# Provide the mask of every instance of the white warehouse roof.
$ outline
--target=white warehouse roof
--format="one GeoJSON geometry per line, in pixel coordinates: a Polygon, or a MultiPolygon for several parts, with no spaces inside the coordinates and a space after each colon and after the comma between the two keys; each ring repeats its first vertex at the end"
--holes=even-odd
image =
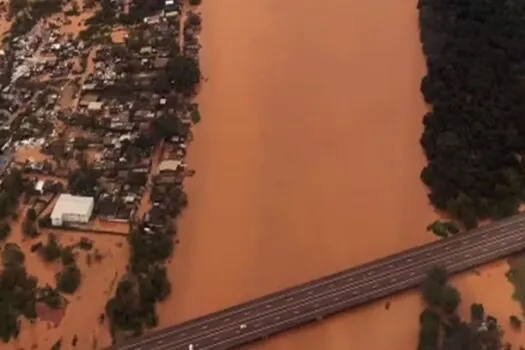
{"type": "Polygon", "coordinates": [[[61,194],[56,203],[52,212],[51,217],[61,217],[65,214],[90,215],[94,205],[94,201],[93,197],[78,196],[74,196],[69,194],[61,194]]]}

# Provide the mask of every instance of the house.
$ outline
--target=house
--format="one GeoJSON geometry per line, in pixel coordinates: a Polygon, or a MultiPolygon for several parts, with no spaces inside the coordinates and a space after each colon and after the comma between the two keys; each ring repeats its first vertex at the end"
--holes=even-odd
{"type": "Polygon", "coordinates": [[[167,65],[169,61],[169,59],[165,57],[159,57],[155,59],[153,65],[155,69],[164,69],[167,65]]]}
{"type": "Polygon", "coordinates": [[[155,186],[170,185],[181,185],[183,181],[183,177],[179,176],[179,175],[167,173],[163,173],[156,176],[155,175],[154,182],[155,186]]]}
{"type": "Polygon", "coordinates": [[[98,102],[91,102],[87,105],[87,109],[90,111],[100,111],[102,109],[103,103],[104,102],[100,102],[96,101],[98,102]]]}
{"type": "Polygon", "coordinates": [[[151,209],[144,215],[143,220],[146,225],[152,227],[159,228],[164,226],[169,218],[169,214],[166,212],[165,208],[158,203],[154,203],[151,209]]]}
{"type": "Polygon", "coordinates": [[[94,205],[94,201],[93,197],[80,196],[76,196],[69,194],[61,194],[56,203],[51,214],[51,221],[54,226],[61,226],[65,223],[87,223],[91,216],[94,205]]]}
{"type": "Polygon", "coordinates": [[[44,190],[44,186],[45,182],[44,180],[40,180],[36,183],[35,187],[35,191],[39,193],[39,194],[43,194],[44,190]]]}
{"type": "Polygon", "coordinates": [[[97,214],[103,219],[107,220],[111,220],[115,218],[118,209],[118,205],[112,196],[108,194],[103,194],[99,199],[97,203],[97,214]]]}
{"type": "Polygon", "coordinates": [[[88,91],[95,90],[96,88],[96,84],[94,83],[87,83],[82,86],[82,91],[88,91]]]}
{"type": "Polygon", "coordinates": [[[158,167],[159,171],[159,173],[170,172],[176,172],[179,168],[181,165],[181,161],[177,160],[165,160],[160,163],[158,167]]]}
{"type": "Polygon", "coordinates": [[[81,105],[79,106],[85,106],[89,105],[89,103],[98,101],[99,96],[97,94],[91,93],[86,93],[82,98],[79,104],[81,105]]]}
{"type": "Polygon", "coordinates": [[[145,46],[147,47],[142,47],[139,52],[142,55],[148,55],[152,53],[153,52],[153,48],[150,46],[145,46]]]}
{"type": "Polygon", "coordinates": [[[178,11],[170,11],[165,13],[165,17],[169,18],[173,17],[177,17],[179,15],[178,11]]]}

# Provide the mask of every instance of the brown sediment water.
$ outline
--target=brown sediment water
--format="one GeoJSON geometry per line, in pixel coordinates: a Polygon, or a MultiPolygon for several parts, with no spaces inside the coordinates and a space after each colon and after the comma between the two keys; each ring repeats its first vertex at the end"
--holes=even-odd
{"type": "MultiPolygon", "coordinates": [[[[75,249],[76,260],[82,274],[82,281],[77,291],[72,295],[65,295],[67,303],[63,318],[58,325],[54,325],[50,322],[41,320],[33,324],[22,318],[20,337],[8,344],[0,343],[0,350],[37,349],[50,349],[57,341],[62,340],[61,349],[71,350],[76,349],[99,349],[111,345],[111,337],[100,317],[104,313],[106,301],[114,294],[116,284],[121,276],[125,273],[128,251],[125,237],[119,237],[77,232],[60,231],[56,233],[61,245],[73,245],[78,243],[82,236],[92,240],[95,246],[89,252],[79,249],[75,249]],[[76,346],[71,345],[75,336],[77,340],[76,346]],[[100,261],[96,259],[95,255],[99,255],[100,261]]],[[[48,284],[55,287],[55,274],[61,270],[60,263],[44,263],[39,255],[31,252],[31,247],[36,241],[26,241],[22,240],[21,225],[22,220],[12,226],[13,231],[9,238],[10,242],[16,243],[23,249],[26,259],[26,267],[29,274],[37,277],[41,285],[48,284]]],[[[45,242],[48,231],[43,231],[41,240],[45,242]]]]}
{"type": "Polygon", "coordinates": [[[486,313],[497,318],[501,327],[504,332],[504,341],[510,343],[516,348],[525,345],[525,332],[514,330],[510,325],[509,316],[515,315],[523,319],[523,315],[519,303],[511,298],[514,288],[505,275],[509,270],[509,264],[505,261],[500,261],[476,270],[462,275],[452,279],[452,283],[460,290],[462,297],[462,302],[460,308],[460,312],[464,319],[470,319],[470,306],[474,303],[483,303],[486,313]]]}
{"type": "MultiPolygon", "coordinates": [[[[329,9],[321,1],[305,0],[296,3],[273,0],[209,0],[201,7],[204,18],[202,65],[207,78],[199,98],[204,119],[195,129],[195,139],[190,148],[188,164],[198,172],[187,183],[190,204],[179,224],[181,243],[177,248],[169,270],[173,286],[172,297],[159,307],[160,326],[167,326],[432,240],[424,227],[436,217],[426,199],[425,190],[418,177],[425,162],[418,143],[422,130],[421,119],[425,109],[419,91],[419,82],[425,70],[420,48],[415,0],[394,0],[381,3],[352,0],[333,0],[329,9]]],[[[329,350],[351,349],[398,350],[414,349],[417,341],[418,317],[422,305],[418,291],[411,291],[249,347],[264,350],[296,349],[329,350]]],[[[64,339],[62,349],[72,349],[71,341],[75,334],[80,339],[76,348],[92,348],[95,337],[99,347],[110,344],[109,335],[98,322],[107,298],[111,295],[115,277],[125,272],[126,242],[121,238],[92,236],[97,247],[107,254],[103,262],[89,267],[80,259],[84,282],[73,297],[59,328],[49,328],[46,324],[24,325],[19,341],[9,345],[0,344],[0,349],[29,348],[35,344],[48,348],[60,338],[64,339]]],[[[471,302],[483,302],[488,312],[499,317],[509,340],[518,345],[524,336],[508,329],[508,315],[520,313],[518,305],[510,299],[512,288],[503,275],[508,269],[506,264],[500,263],[452,279],[463,294],[462,312],[466,317],[471,302]]],[[[29,272],[38,276],[41,282],[54,283],[54,266],[43,266],[36,255],[26,252],[29,272]]],[[[19,241],[18,227],[12,235],[19,241]]],[[[27,252],[30,245],[20,243],[27,252]]]]}
{"type": "MultiPolygon", "coordinates": [[[[195,139],[189,151],[189,165],[197,170],[196,176],[188,181],[189,206],[179,224],[181,240],[170,267],[173,296],[159,308],[161,327],[185,320],[432,240],[424,228],[435,216],[419,178],[424,159],[419,143],[425,106],[418,90],[425,68],[419,42],[416,2],[403,0],[368,2],[353,0],[334,0],[329,8],[319,1],[305,0],[300,2],[224,0],[206,2],[202,7],[204,20],[202,61],[203,73],[208,78],[199,97],[204,120],[195,128],[195,139]]],[[[358,344],[379,350],[408,349],[414,346],[421,303],[416,293],[395,297],[388,312],[381,303],[297,332],[291,333],[254,347],[263,349],[324,349],[359,348],[358,344]],[[384,338],[369,336],[372,323],[385,329],[384,338]]]]}

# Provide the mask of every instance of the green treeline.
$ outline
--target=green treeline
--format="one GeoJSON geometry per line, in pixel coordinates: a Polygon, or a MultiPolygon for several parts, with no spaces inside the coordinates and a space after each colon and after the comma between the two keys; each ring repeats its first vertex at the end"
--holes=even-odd
{"type": "Polygon", "coordinates": [[[479,218],[499,218],[513,214],[525,197],[525,105],[525,1],[515,0],[504,1],[488,0],[420,0],[418,4],[422,47],[426,58],[428,74],[422,79],[421,88],[425,100],[432,108],[424,117],[424,132],[420,140],[429,163],[421,173],[422,180],[430,189],[429,199],[435,207],[448,213],[460,221],[468,228],[475,227],[479,218]]]}
{"type": "Polygon", "coordinates": [[[1,256],[2,264],[0,267],[0,340],[6,343],[12,339],[18,337],[20,330],[20,319],[25,318],[33,321],[37,318],[36,307],[36,303],[41,302],[45,303],[50,307],[54,309],[62,308],[64,302],[57,290],[47,286],[42,288],[38,286],[38,281],[35,277],[28,274],[25,265],[25,258],[24,254],[18,245],[11,243],[5,243],[1,250],[1,256]]]}
{"type": "Polygon", "coordinates": [[[169,225],[162,230],[146,232],[143,225],[135,225],[130,228],[129,241],[131,251],[130,262],[127,275],[119,281],[115,295],[107,302],[105,310],[109,320],[110,330],[114,341],[117,331],[127,331],[134,335],[141,335],[145,327],[150,328],[157,326],[158,318],[156,311],[156,304],[166,299],[171,291],[171,285],[168,279],[164,262],[173,253],[173,237],[175,233],[174,228],[169,225]]]}
{"type": "MultiPolygon", "coordinates": [[[[469,321],[462,320],[456,312],[461,300],[460,292],[448,283],[446,271],[438,266],[429,271],[422,287],[423,300],[427,303],[427,307],[420,315],[420,324],[418,350],[499,350],[505,348],[502,339],[502,331],[497,319],[485,313],[483,304],[471,304],[471,316],[469,321]]],[[[510,321],[514,328],[521,328],[521,321],[515,316],[511,316],[510,321]]]]}

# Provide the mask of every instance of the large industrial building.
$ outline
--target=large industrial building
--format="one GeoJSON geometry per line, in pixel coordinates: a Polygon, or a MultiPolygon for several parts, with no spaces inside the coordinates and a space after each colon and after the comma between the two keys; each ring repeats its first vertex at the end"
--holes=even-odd
{"type": "Polygon", "coordinates": [[[94,200],[92,197],[76,196],[68,194],[61,194],[57,201],[51,214],[51,221],[54,226],[61,226],[66,223],[87,223],[91,216],[94,206],[94,200]]]}

